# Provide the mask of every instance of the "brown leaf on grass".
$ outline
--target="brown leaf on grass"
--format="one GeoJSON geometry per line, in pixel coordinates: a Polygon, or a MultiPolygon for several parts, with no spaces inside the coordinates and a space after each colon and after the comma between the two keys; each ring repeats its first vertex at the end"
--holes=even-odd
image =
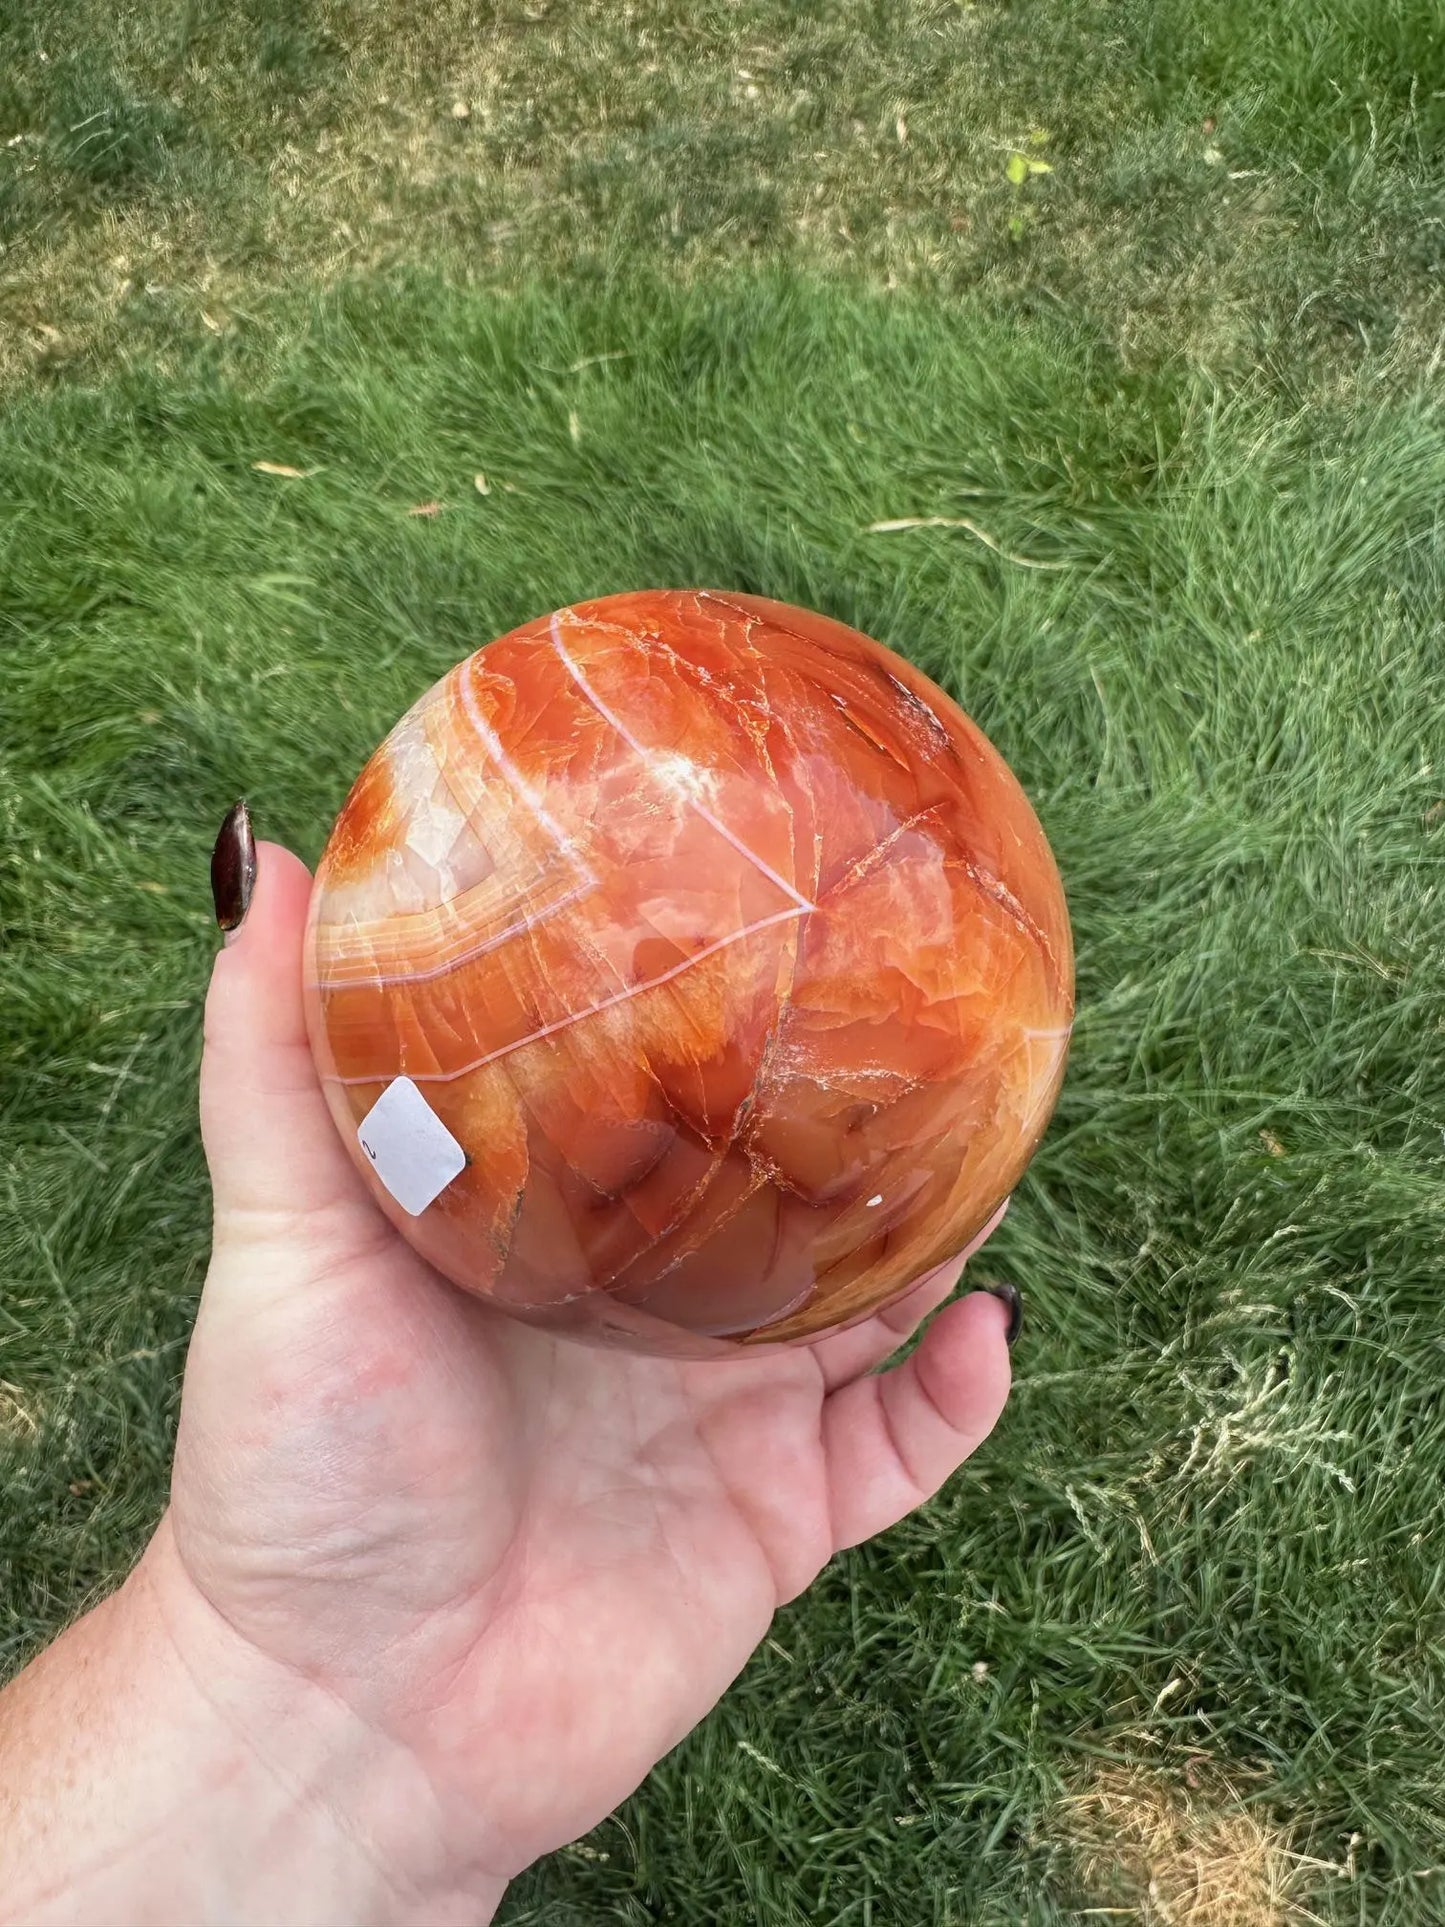
{"type": "Polygon", "coordinates": [[[420,517],[433,518],[441,513],[444,506],[440,501],[434,500],[412,506],[407,511],[408,517],[420,517]]]}
{"type": "Polygon", "coordinates": [[[277,463],[266,460],[256,460],[251,465],[252,469],[257,472],[272,476],[294,479],[304,479],[314,475],[317,471],[313,469],[303,469],[287,464],[277,463]]]}
{"type": "Polygon", "coordinates": [[[486,496],[491,492],[489,482],[485,473],[477,472],[474,476],[474,486],[479,494],[486,496]]]}

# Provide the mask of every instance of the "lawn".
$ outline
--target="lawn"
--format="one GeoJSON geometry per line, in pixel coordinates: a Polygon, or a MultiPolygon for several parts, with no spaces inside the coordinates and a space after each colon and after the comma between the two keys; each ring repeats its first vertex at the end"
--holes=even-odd
{"type": "Polygon", "coordinates": [[[1211,1927],[1445,1919],[1445,1424],[1445,989],[1445,25],[1427,0],[1056,0],[1054,5],[434,5],[421,27],[396,3],[10,1],[0,32],[0,1661],[8,1671],[128,1567],[163,1502],[183,1351],[207,1254],[208,1202],[193,1103],[201,1004],[213,944],[205,863],[221,813],[244,790],[261,829],[313,858],[363,757],[419,691],[493,633],[573,598],[645,583],[729,586],[819,606],[904,650],[960,696],[1025,782],[1058,853],[1078,936],[1080,1019],[1061,1109],[986,1265],[1026,1293],[1014,1400],[989,1445],[926,1513],[840,1562],[782,1617],[735,1691],[614,1820],[515,1884],[507,1923],[983,1924],[1107,1918],[1211,1927]]]}

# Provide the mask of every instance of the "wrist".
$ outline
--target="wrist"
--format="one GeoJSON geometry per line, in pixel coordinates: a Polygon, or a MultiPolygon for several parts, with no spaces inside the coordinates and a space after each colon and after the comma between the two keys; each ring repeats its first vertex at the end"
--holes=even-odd
{"type": "Polygon", "coordinates": [[[490,1918],[506,1882],[483,1868],[454,1864],[425,1779],[413,1759],[320,1685],[273,1662],[237,1635],[191,1583],[164,1520],[141,1562],[120,1591],[71,1629],[6,1692],[0,1729],[0,1921],[116,1923],[137,1919],[266,1923],[266,1927],[414,1927],[474,1927],[490,1918]]]}

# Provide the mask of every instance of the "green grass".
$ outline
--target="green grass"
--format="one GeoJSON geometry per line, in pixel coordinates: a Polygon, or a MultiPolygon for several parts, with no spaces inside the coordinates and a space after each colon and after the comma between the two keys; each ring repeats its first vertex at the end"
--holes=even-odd
{"type": "Polygon", "coordinates": [[[723,1919],[750,1894],[767,1919],[850,1918],[872,1879],[883,1918],[981,1920],[1066,1903],[1049,1807],[1095,1752],[1256,1769],[1320,1858],[1361,1829],[1379,1908],[1428,1904],[1411,1873],[1441,1857],[1438,1495],[1445,1445],[1430,1429],[1440,1367],[1442,1039],[1439,769],[1442,421],[1423,403],[1299,419],[1266,402],[1132,376],[1083,331],[791,284],[485,302],[422,281],[336,300],[266,354],[214,343],[179,371],[15,403],[6,429],[5,784],[7,1315],[3,1373],[38,1429],[15,1437],[4,1520],[13,1651],[121,1564],[160,1499],[180,1350],[205,1254],[206,1204],[191,1103],[199,998],[212,945],[203,881],[208,841],[230,796],[245,788],[263,828],[315,855],[352,772],[411,696],[479,640],[548,604],[637,582],[722,582],[816,604],[904,647],[952,686],[998,741],[1037,799],[1067,877],[1079,935],[1081,1027],[1061,1113],[997,1254],[1028,1289],[1031,1322],[1016,1404],[974,1473],[924,1519],[847,1562],[790,1615],[731,1703],[635,1803],[605,1862],[561,1859],[523,1884],[541,1920],[570,1897],[586,1917],[723,1919]],[[961,511],[1051,573],[1009,565],[959,531],[867,536],[870,520],[961,511]],[[304,482],[255,474],[256,458],[320,469],[304,482]],[[433,522],[404,511],[435,496],[449,505],[433,522]]]}
{"type": "Polygon", "coordinates": [[[844,1560],[783,1617],[734,1694],[612,1823],[516,1884],[509,1922],[1063,1923],[1091,1904],[1159,1920],[1138,1882],[1119,1899],[1085,1880],[1072,1795],[1126,1761],[1160,1787],[1235,1785],[1304,1865],[1296,1899],[1322,1921],[1433,1923],[1445,1912],[1445,1595],[1439,1546],[1445,1222],[1445,580],[1440,27],[1426,5],[1188,4],[437,8],[400,40],[385,5],[109,8],[21,0],[0,23],[0,151],[0,719],[0,1664],[17,1663],[128,1565],[162,1502],[184,1343],[207,1253],[208,1206],[193,1105],[200,1008],[212,948],[205,861],[221,813],[244,790],[263,830],[314,856],[362,758],[422,687],[496,631],[573,598],[643,583],[732,585],[820,606],[903,648],[956,692],[1016,767],[1055,842],[1079,936],[1080,1026],[1060,1114],[987,1263],[1026,1289],[1016,1399],[972,1470],[920,1519],[844,1560]],[[868,534],[875,520],[965,515],[1027,568],[959,529],[868,534]],[[1012,186],[1012,151],[1054,168],[1012,186]],[[256,473],[257,459],[317,471],[302,481],[256,473]]]}

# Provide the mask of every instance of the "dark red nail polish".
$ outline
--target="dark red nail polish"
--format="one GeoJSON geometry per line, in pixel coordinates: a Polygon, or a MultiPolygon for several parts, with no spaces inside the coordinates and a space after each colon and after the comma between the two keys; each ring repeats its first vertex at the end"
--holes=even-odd
{"type": "Polygon", "coordinates": [[[243,798],[234,804],[224,819],[212,853],[210,871],[216,920],[221,930],[229,936],[238,930],[248,910],[256,877],[256,849],[247,803],[243,798]]]}
{"type": "Polygon", "coordinates": [[[992,1282],[981,1287],[1006,1306],[1009,1315],[1006,1333],[1006,1343],[1011,1350],[1016,1342],[1022,1329],[1023,1315],[1021,1295],[1017,1287],[1009,1282],[992,1282]]]}

